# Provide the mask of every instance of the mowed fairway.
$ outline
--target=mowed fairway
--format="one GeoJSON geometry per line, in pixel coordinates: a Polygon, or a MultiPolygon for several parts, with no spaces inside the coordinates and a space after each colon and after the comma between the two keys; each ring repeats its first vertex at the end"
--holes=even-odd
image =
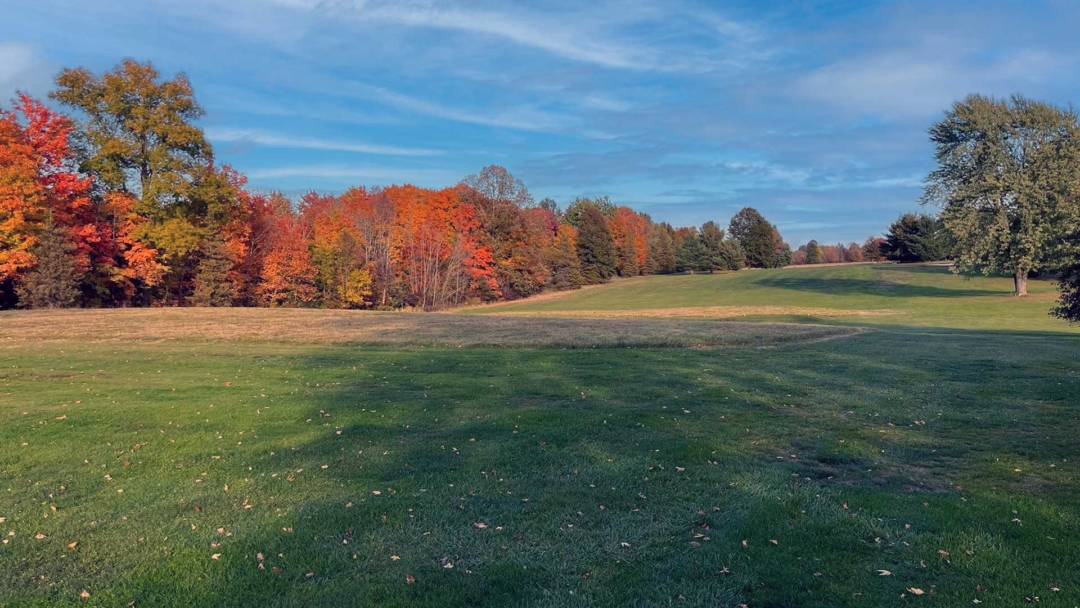
{"type": "Polygon", "coordinates": [[[748,270],[735,273],[643,277],[619,281],[612,285],[511,303],[468,309],[462,312],[532,315],[620,316],[747,318],[759,320],[947,327],[971,329],[1067,331],[1067,325],[1046,315],[1057,296],[1053,283],[1044,279],[1030,282],[1030,297],[1020,300],[1009,298],[1013,288],[1011,278],[970,278],[954,275],[943,265],[862,264],[815,267],[796,267],[777,270],[748,270]]]}
{"type": "Polygon", "coordinates": [[[960,279],[934,267],[853,266],[634,279],[566,295],[465,313],[625,314],[635,318],[592,319],[446,314],[423,315],[273,310],[163,310],[0,312],[0,604],[16,606],[458,606],[961,606],[1080,606],[1080,334],[1047,316],[1053,286],[1037,281],[1028,300],[1011,299],[1005,279],[960,279]],[[729,317],[737,306],[751,321],[816,321],[806,326],[671,317],[729,317]]]}

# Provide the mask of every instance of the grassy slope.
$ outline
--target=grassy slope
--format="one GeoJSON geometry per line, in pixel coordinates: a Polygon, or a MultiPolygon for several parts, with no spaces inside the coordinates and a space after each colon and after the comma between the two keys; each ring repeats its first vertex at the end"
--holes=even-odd
{"type": "MultiPolygon", "coordinates": [[[[1045,331],[1044,304],[969,294],[948,298],[947,310],[996,309],[996,330],[888,325],[850,337],[759,348],[586,350],[335,345],[272,341],[118,340],[114,341],[11,339],[0,342],[0,535],[0,604],[13,605],[416,605],[625,605],[796,606],[1017,605],[1036,595],[1044,606],[1075,606],[1080,599],[1080,489],[1076,441],[1080,337],[1045,331]]],[[[657,307],[604,293],[628,288],[666,308],[674,297],[715,306],[703,281],[823,280],[836,269],[815,269],[716,277],[649,278],[524,306],[609,298],[610,304],[657,307]],[[695,290],[671,291],[679,280],[701,281],[695,290]]],[[[825,304],[866,307],[888,296],[785,290],[771,304],[804,306],[803,294],[825,304]]],[[[923,288],[952,289],[957,278],[926,273],[923,288]]],[[[950,312],[925,315],[924,325],[948,325],[950,312]]],[[[912,302],[892,295],[890,307],[911,309],[912,302]]],[[[976,315],[955,320],[957,326],[978,325],[976,315]]],[[[42,332],[57,319],[41,315],[42,332]]]]}
{"type": "MultiPolygon", "coordinates": [[[[1031,297],[1019,300],[1011,297],[1012,279],[956,276],[943,266],[897,265],[855,265],[740,272],[731,274],[661,276],[621,281],[599,288],[592,288],[549,299],[470,309],[466,313],[586,313],[611,310],[651,310],[660,315],[667,309],[687,307],[741,307],[774,306],[896,312],[857,319],[857,323],[890,324],[987,329],[1068,331],[1068,325],[1046,315],[1057,294],[1051,281],[1037,280],[1030,282],[1031,297]]],[[[851,318],[822,319],[790,314],[770,317],[770,320],[809,320],[819,322],[850,322],[851,318]]]]}

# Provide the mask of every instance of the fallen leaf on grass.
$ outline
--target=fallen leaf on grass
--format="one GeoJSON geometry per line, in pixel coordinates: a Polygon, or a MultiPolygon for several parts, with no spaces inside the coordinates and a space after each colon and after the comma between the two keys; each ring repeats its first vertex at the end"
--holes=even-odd
{"type": "Polygon", "coordinates": [[[406,577],[406,584],[412,584],[415,582],[415,578],[412,574],[407,574],[406,577]]]}
{"type": "Polygon", "coordinates": [[[80,593],[80,597],[85,599],[90,597],[90,593],[86,590],[82,590],[80,593]]]}
{"type": "Polygon", "coordinates": [[[213,560],[219,560],[219,559],[221,555],[220,553],[216,553],[211,556],[212,561],[213,560]]]}
{"type": "Polygon", "coordinates": [[[912,593],[913,595],[920,596],[925,594],[925,593],[922,589],[913,587],[908,589],[908,591],[912,593]]]}
{"type": "Polygon", "coordinates": [[[889,576],[893,573],[887,570],[879,570],[877,571],[880,577],[881,576],[889,576]]]}
{"type": "Polygon", "coordinates": [[[390,558],[393,561],[398,561],[401,559],[400,556],[396,555],[391,555],[390,558]]]}
{"type": "Polygon", "coordinates": [[[67,546],[72,549],[76,547],[78,543],[78,541],[76,541],[69,543],[67,546]]]}
{"type": "Polygon", "coordinates": [[[46,534],[38,533],[36,534],[35,534],[34,538],[40,540],[47,538],[46,534]]]}

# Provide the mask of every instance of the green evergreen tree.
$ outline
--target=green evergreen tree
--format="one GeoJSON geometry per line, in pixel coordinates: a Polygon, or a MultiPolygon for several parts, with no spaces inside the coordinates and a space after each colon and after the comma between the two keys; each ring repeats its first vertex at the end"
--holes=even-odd
{"type": "Polygon", "coordinates": [[[581,210],[578,220],[578,229],[577,252],[580,264],[580,270],[585,282],[589,284],[603,283],[610,279],[616,272],[615,248],[612,236],[605,217],[599,208],[592,206],[586,206],[581,210]]]}
{"type": "Polygon", "coordinates": [[[682,234],[676,246],[676,271],[681,272],[688,272],[693,273],[708,270],[707,259],[707,251],[699,234],[695,228],[691,228],[682,234]]]}
{"type": "Polygon", "coordinates": [[[890,227],[884,243],[881,247],[881,252],[887,259],[900,262],[923,262],[941,260],[946,257],[946,241],[944,224],[934,216],[909,213],[900,216],[890,227]]]}
{"type": "Polygon", "coordinates": [[[626,236],[623,245],[616,247],[616,269],[619,276],[626,277],[633,277],[641,274],[637,261],[636,242],[633,233],[629,232],[626,236]]]}
{"type": "Polygon", "coordinates": [[[729,238],[722,240],[718,254],[721,269],[736,271],[745,267],[745,255],[738,243],[729,238]]]}
{"type": "Polygon", "coordinates": [[[580,267],[580,262],[571,242],[564,233],[559,235],[557,246],[549,250],[547,264],[551,271],[551,286],[557,290],[578,289],[585,283],[580,267]]]}
{"type": "Polygon", "coordinates": [[[823,256],[821,248],[816,240],[810,240],[806,246],[806,264],[820,264],[823,260],[823,256]]]}
{"type": "Polygon", "coordinates": [[[221,237],[214,237],[205,240],[200,248],[203,253],[195,278],[195,288],[191,300],[195,306],[210,307],[224,307],[232,305],[236,292],[233,282],[229,280],[229,274],[233,268],[234,264],[221,237]]]}
{"type": "Polygon", "coordinates": [[[652,226],[647,237],[647,251],[646,274],[669,274],[675,272],[675,247],[672,235],[673,230],[670,225],[663,223],[652,226]]]}
{"type": "Polygon", "coordinates": [[[778,249],[773,267],[780,268],[791,265],[793,260],[793,253],[789,244],[783,241],[778,249]]]}
{"type": "Polygon", "coordinates": [[[74,306],[77,302],[80,294],[79,285],[80,279],[73,254],[75,246],[68,240],[64,227],[54,224],[50,215],[47,220],[45,228],[33,250],[37,258],[37,265],[25,275],[18,284],[17,292],[21,306],[31,308],[62,308],[74,306]]]}
{"type": "Polygon", "coordinates": [[[747,207],[740,210],[731,220],[728,231],[728,235],[737,241],[745,254],[747,266],[763,268],[773,267],[776,263],[776,253],[781,244],[781,238],[776,228],[770,223],[755,209],[747,207]]]}

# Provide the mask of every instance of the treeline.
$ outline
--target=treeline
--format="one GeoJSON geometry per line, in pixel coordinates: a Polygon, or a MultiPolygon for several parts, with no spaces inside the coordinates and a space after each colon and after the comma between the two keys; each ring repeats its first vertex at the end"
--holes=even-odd
{"type": "Polygon", "coordinates": [[[491,166],[453,186],[436,191],[408,185],[379,188],[353,188],[335,197],[308,193],[296,204],[282,195],[249,191],[244,176],[218,161],[196,121],[204,114],[183,74],[165,81],[151,65],[128,60],[102,75],[75,68],[60,72],[52,99],[78,113],[78,122],[23,94],[0,117],[0,307],[123,306],[317,306],[337,308],[443,308],[464,303],[524,298],[546,289],[571,289],[621,276],[784,266],[793,256],[774,226],[753,209],[744,209],[731,220],[727,233],[712,221],[698,227],[673,227],[603,198],[575,200],[564,209],[548,198],[536,204],[523,183],[501,167],[491,166]]]}
{"type": "Polygon", "coordinates": [[[955,245],[942,220],[935,215],[906,213],[890,225],[885,238],[871,236],[861,245],[854,242],[848,244],[820,245],[815,239],[800,247],[794,252],[793,263],[798,265],[809,264],[892,261],[906,263],[940,261],[953,258],[951,248],[955,245]]]}
{"type": "Polygon", "coordinates": [[[811,240],[794,251],[792,263],[796,265],[845,263],[860,262],[877,262],[884,259],[883,249],[884,239],[877,237],[869,237],[862,246],[854,241],[848,244],[822,245],[815,240],[811,240]]]}

